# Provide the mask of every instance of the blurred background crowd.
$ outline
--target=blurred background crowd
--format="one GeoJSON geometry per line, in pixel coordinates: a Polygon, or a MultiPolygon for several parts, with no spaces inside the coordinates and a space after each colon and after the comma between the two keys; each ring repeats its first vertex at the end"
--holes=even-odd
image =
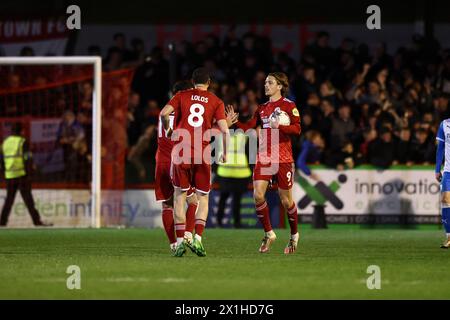
{"type": "MultiPolygon", "coordinates": [[[[134,69],[128,101],[127,115],[121,115],[126,124],[123,140],[127,147],[126,172],[127,183],[153,182],[159,112],[170,97],[171,84],[175,81],[189,79],[193,69],[199,66],[207,66],[213,77],[213,85],[209,88],[227,104],[232,104],[239,115],[239,121],[243,126],[250,121],[257,105],[267,100],[264,94],[264,81],[267,73],[274,71],[286,72],[290,80],[289,98],[295,101],[301,114],[302,135],[293,141],[294,157],[306,163],[318,163],[341,170],[364,164],[371,164],[384,169],[396,164],[433,164],[435,155],[435,137],[440,121],[450,117],[450,49],[444,48],[436,41],[426,41],[420,36],[414,36],[406,47],[387,48],[385,43],[370,44],[358,43],[350,38],[342,38],[338,47],[330,47],[330,36],[326,31],[318,32],[313,41],[303,48],[299,57],[293,57],[282,51],[274,53],[270,39],[250,32],[238,37],[234,27],[230,27],[222,39],[212,34],[195,43],[185,41],[169,49],[155,46],[150,52],[145,52],[143,39],[129,39],[122,33],[115,34],[108,52],[102,52],[99,46],[91,45],[86,55],[102,55],[104,71],[113,71],[128,68],[134,69]]],[[[74,112],[65,114],[66,120],[88,123],[92,84],[87,80],[80,88],[79,106],[74,112]]],[[[19,86],[21,79],[16,75],[8,80],[7,86],[19,86]]],[[[23,48],[22,55],[29,56],[34,54],[31,48],[23,48]]],[[[81,128],[77,127],[79,137],[81,128]]]]}

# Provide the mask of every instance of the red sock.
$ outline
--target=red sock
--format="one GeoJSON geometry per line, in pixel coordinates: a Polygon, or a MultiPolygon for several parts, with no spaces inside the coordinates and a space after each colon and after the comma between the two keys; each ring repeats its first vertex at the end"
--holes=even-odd
{"type": "Polygon", "coordinates": [[[290,226],[291,231],[291,235],[293,235],[297,233],[298,231],[298,215],[297,208],[294,201],[290,207],[287,211],[289,224],[290,226]]]}
{"type": "Polygon", "coordinates": [[[195,222],[195,233],[200,236],[202,236],[202,234],[205,228],[206,222],[205,220],[201,219],[196,219],[195,222]]]}
{"type": "Polygon", "coordinates": [[[266,201],[262,202],[264,203],[257,204],[255,205],[256,209],[257,216],[264,228],[264,231],[267,232],[272,230],[272,227],[270,221],[269,213],[269,209],[266,201]]]}
{"type": "Polygon", "coordinates": [[[171,208],[163,208],[162,215],[162,219],[164,228],[170,243],[172,243],[176,242],[176,240],[174,228],[174,224],[173,209],[171,208]]]}
{"type": "Polygon", "coordinates": [[[186,231],[193,233],[195,225],[195,216],[198,205],[194,203],[192,203],[188,205],[188,206],[186,214],[186,231]]]}
{"type": "Polygon", "coordinates": [[[184,237],[185,229],[185,223],[176,223],[175,225],[175,229],[177,238],[182,238],[184,237]]]}

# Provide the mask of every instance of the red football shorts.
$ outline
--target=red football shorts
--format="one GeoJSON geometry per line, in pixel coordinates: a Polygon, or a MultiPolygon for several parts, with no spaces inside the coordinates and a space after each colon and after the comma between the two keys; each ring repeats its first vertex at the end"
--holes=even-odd
{"type": "Polygon", "coordinates": [[[294,173],[295,168],[294,163],[285,163],[263,164],[257,162],[254,169],[253,176],[253,181],[258,180],[273,181],[273,177],[277,182],[279,188],[285,190],[291,189],[293,185],[294,173]]]}
{"type": "MultiPolygon", "coordinates": [[[[174,192],[174,188],[172,183],[171,170],[171,163],[157,163],[155,173],[155,193],[157,201],[164,201],[168,200],[173,196],[174,192]]],[[[187,193],[188,197],[195,193],[195,189],[190,187],[187,193]]]]}
{"type": "Polygon", "coordinates": [[[203,164],[181,164],[173,165],[172,170],[172,179],[174,187],[178,187],[185,191],[189,190],[190,188],[194,188],[195,190],[205,194],[209,193],[210,189],[211,169],[211,164],[201,163],[203,164]]]}

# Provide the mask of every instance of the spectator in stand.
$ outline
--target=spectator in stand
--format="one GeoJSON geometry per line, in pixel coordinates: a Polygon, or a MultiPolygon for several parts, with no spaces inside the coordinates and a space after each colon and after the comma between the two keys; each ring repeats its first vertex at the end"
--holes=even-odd
{"type": "Polygon", "coordinates": [[[419,128],[415,133],[415,139],[412,144],[411,149],[411,159],[414,163],[419,164],[429,164],[433,163],[435,155],[435,149],[434,144],[430,141],[428,133],[425,128],[419,128]]]}
{"type": "Polygon", "coordinates": [[[333,118],[332,122],[331,131],[331,144],[330,146],[332,150],[338,150],[342,148],[344,144],[344,142],[350,139],[355,127],[353,120],[351,118],[351,111],[349,103],[343,103],[339,108],[338,113],[338,117],[333,118]]]}
{"type": "Polygon", "coordinates": [[[123,67],[123,55],[122,51],[118,48],[117,47],[113,47],[109,49],[108,54],[106,58],[106,62],[104,66],[104,70],[107,71],[112,71],[120,69],[123,67]]]}
{"type": "Polygon", "coordinates": [[[164,105],[167,101],[169,89],[169,65],[166,59],[164,59],[162,48],[158,47],[153,47],[151,54],[145,61],[146,62],[137,68],[134,77],[132,85],[133,90],[140,95],[142,103],[146,105],[149,100],[153,99],[157,101],[158,105],[164,105]],[[152,90],[147,89],[152,87],[152,90]]]}
{"type": "Polygon", "coordinates": [[[373,165],[381,168],[386,169],[391,165],[395,158],[395,145],[393,140],[393,136],[390,128],[383,126],[379,132],[379,137],[373,141],[369,144],[369,148],[368,155],[369,163],[373,165]]]}
{"type": "Polygon", "coordinates": [[[397,143],[395,155],[395,159],[397,159],[392,163],[395,164],[405,164],[409,165],[412,164],[411,157],[411,130],[407,125],[400,130],[399,137],[399,139],[397,143]]]}
{"type": "Polygon", "coordinates": [[[314,60],[317,65],[317,70],[321,79],[326,78],[326,76],[330,71],[335,62],[335,53],[333,49],[329,45],[329,33],[325,31],[318,32],[316,37],[315,42],[305,48],[304,55],[310,55],[314,60]]]}
{"type": "Polygon", "coordinates": [[[368,158],[369,146],[377,137],[377,132],[376,130],[369,127],[364,130],[363,135],[363,141],[360,145],[360,147],[359,151],[362,156],[364,160],[364,162],[369,163],[368,158]]]}
{"type": "MultiPolygon", "coordinates": [[[[301,75],[295,80],[293,86],[295,94],[300,105],[306,104],[308,96],[312,93],[318,93],[318,83],[317,81],[314,67],[311,65],[305,65],[300,72],[301,75]]],[[[301,67],[298,68],[301,69],[301,67]]]]}
{"type": "Polygon", "coordinates": [[[324,140],[319,132],[315,130],[310,130],[306,135],[306,139],[302,145],[301,151],[296,161],[296,167],[301,170],[304,174],[308,176],[314,180],[318,181],[320,180],[319,176],[311,171],[307,165],[309,163],[320,163],[323,159],[322,155],[325,147],[325,143],[324,140]]]}
{"type": "Polygon", "coordinates": [[[66,182],[75,182],[79,177],[77,176],[78,172],[78,163],[79,153],[86,153],[86,145],[85,132],[82,125],[77,120],[75,115],[72,110],[67,110],[64,114],[57,132],[57,143],[62,147],[63,151],[64,166],[63,177],[66,182]]]}
{"type": "Polygon", "coordinates": [[[134,55],[132,51],[127,48],[125,35],[122,33],[115,33],[113,37],[114,43],[114,47],[120,52],[121,58],[123,62],[128,62],[134,60],[134,55]]]}

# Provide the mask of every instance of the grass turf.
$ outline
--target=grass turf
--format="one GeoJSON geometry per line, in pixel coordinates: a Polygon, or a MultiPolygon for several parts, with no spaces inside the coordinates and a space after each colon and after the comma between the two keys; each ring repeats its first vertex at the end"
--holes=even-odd
{"type": "Polygon", "coordinates": [[[147,230],[141,229],[112,229],[0,230],[0,299],[429,299],[450,299],[450,280],[448,269],[450,258],[450,251],[439,249],[443,234],[437,227],[412,230],[384,229],[366,229],[358,227],[337,227],[326,230],[314,230],[302,225],[300,246],[297,254],[287,256],[282,253],[288,237],[288,229],[276,230],[278,238],[269,254],[262,255],[257,252],[262,234],[261,230],[234,230],[212,229],[206,230],[203,241],[208,255],[202,259],[189,251],[183,258],[175,258],[170,255],[168,244],[162,229],[147,230]],[[78,265],[81,269],[81,290],[67,290],[66,285],[66,270],[69,265],[78,265]],[[368,265],[378,265],[381,269],[381,290],[369,290],[365,283],[370,275],[366,273],[368,265]]]}

